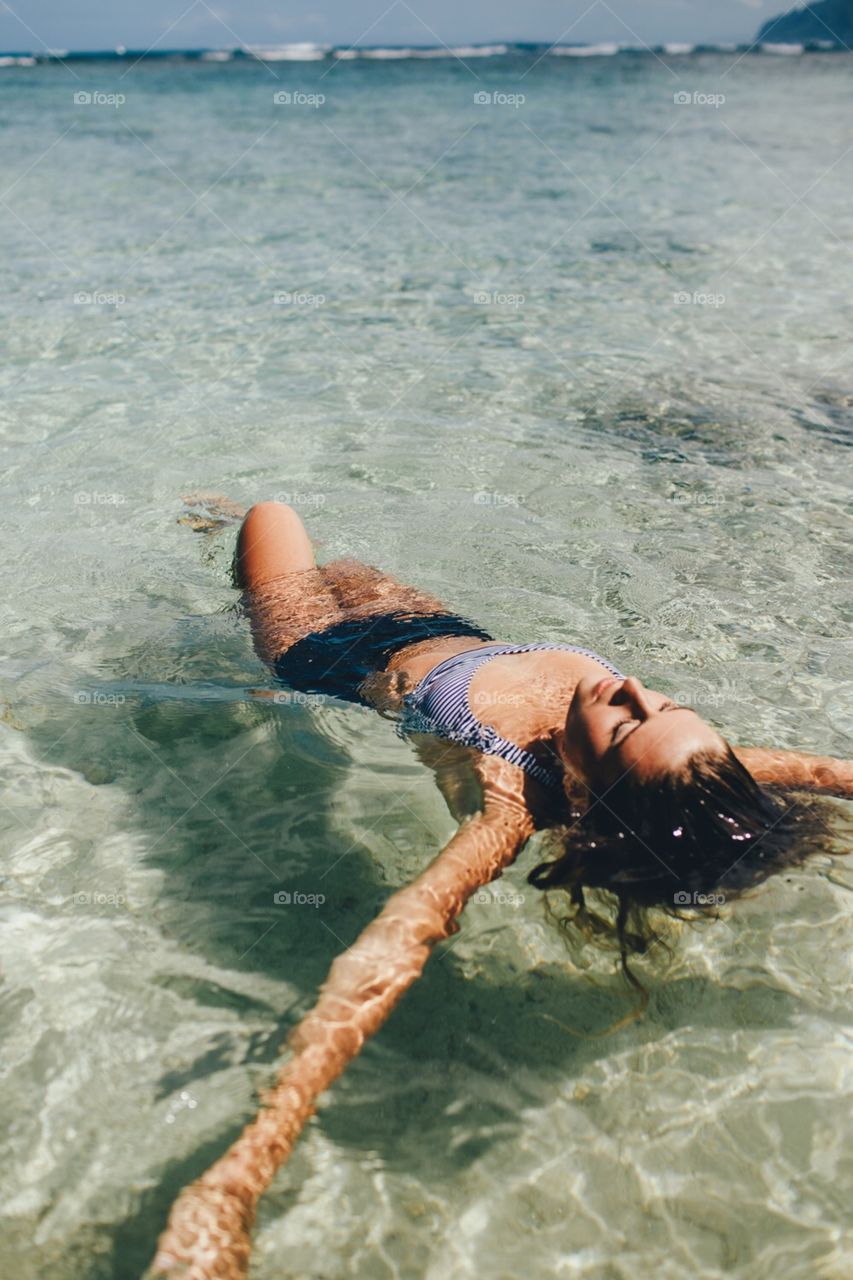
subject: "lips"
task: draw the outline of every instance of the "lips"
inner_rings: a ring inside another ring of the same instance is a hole
[[[593,701],[597,701],[603,691],[612,684],[623,682],[615,677],[607,677],[596,683],[592,691],[592,695]]]

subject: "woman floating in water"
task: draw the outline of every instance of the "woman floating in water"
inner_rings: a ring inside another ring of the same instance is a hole
[[[458,931],[457,917],[474,891],[503,873],[536,830],[554,829],[558,848],[527,877],[538,889],[566,889],[579,926],[602,927],[585,902],[585,890],[608,890],[615,902],[615,931],[625,973],[629,952],[643,947],[643,911],[655,907],[674,914],[732,899],[807,856],[819,820],[806,800],[786,802],[765,786],[853,796],[853,761],[754,747],[733,747],[691,708],[677,704],[584,647],[558,643],[501,644],[432,597],[352,559],[317,566],[309,538],[296,511],[280,503],[261,503],[248,511],[239,533],[234,567],[259,655],[290,688],[357,701],[394,716],[432,769],[460,830],[417,880],[391,897],[381,914],[334,963],[317,1004],[288,1037],[293,1052],[259,1114],[224,1157],[177,1200],[155,1262],[156,1274],[176,1272],[190,1280],[234,1280],[247,1272],[249,1235],[258,1199],[290,1152],[319,1095],[339,1075],[421,972],[435,943]]]

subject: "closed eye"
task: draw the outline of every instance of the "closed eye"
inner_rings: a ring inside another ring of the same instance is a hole
[[[640,722],[632,718],[618,721],[614,728],[611,735],[611,742],[615,744],[617,741],[617,736],[624,727],[624,726],[633,724],[636,728]],[[631,734],[627,733],[618,739],[620,743]]]
[[[626,724],[635,726],[627,732],[621,735],[618,739],[618,745],[624,742],[639,726],[642,722],[634,718],[631,718],[620,721],[614,728],[611,735],[611,744],[617,745],[617,736]],[[662,705],[659,709],[661,712],[677,710],[691,710],[691,708],[673,702],[669,702]]]

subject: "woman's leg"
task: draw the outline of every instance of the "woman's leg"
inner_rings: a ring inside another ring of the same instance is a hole
[[[246,589],[287,573],[317,568],[312,545],[300,517],[292,508],[281,503],[271,502],[256,504],[247,514],[229,499],[216,497],[216,515],[223,509],[230,515],[246,515],[239,535],[235,560],[235,584]],[[444,604],[436,597],[400,582],[377,568],[347,556],[320,566],[318,571],[348,617],[378,610],[379,605],[389,609],[404,608],[415,613],[431,613],[445,610]],[[199,494],[184,498],[193,506],[200,505],[203,498],[207,508],[211,508],[211,495]]]
[[[235,583],[244,590],[244,600],[250,619],[257,652],[264,661],[272,663],[299,639],[344,620],[353,620],[379,613],[397,611],[426,616],[447,610],[441,599],[402,583],[374,567],[348,557],[317,567],[312,543],[298,514],[283,503],[265,502],[251,507],[240,528],[234,562]]]
[[[253,506],[247,514],[239,532],[234,564],[236,585],[243,589],[245,606],[250,620],[256,650],[263,661],[272,663],[293,644],[304,636],[332,625],[342,617],[338,599],[316,565],[313,547],[301,519],[293,509],[281,503],[265,502]]]
[[[285,574],[315,569],[316,565],[313,547],[300,517],[291,507],[275,502],[262,502],[251,507],[244,519],[238,536],[235,563],[237,585],[244,589],[251,590]]]

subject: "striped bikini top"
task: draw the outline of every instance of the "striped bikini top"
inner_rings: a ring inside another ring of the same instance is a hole
[[[401,734],[417,732],[433,734],[476,749],[484,753],[498,756],[517,766],[548,788],[562,789],[562,766],[549,766],[536,759],[529,751],[501,737],[493,727],[478,720],[469,704],[469,689],[475,673],[484,663],[497,656],[520,654],[536,651],[559,650],[590,657],[619,679],[625,678],[613,665],[590,650],[567,644],[542,642],[516,646],[493,644],[455,654],[429,671],[409,694],[404,695],[402,715],[398,728]]]

